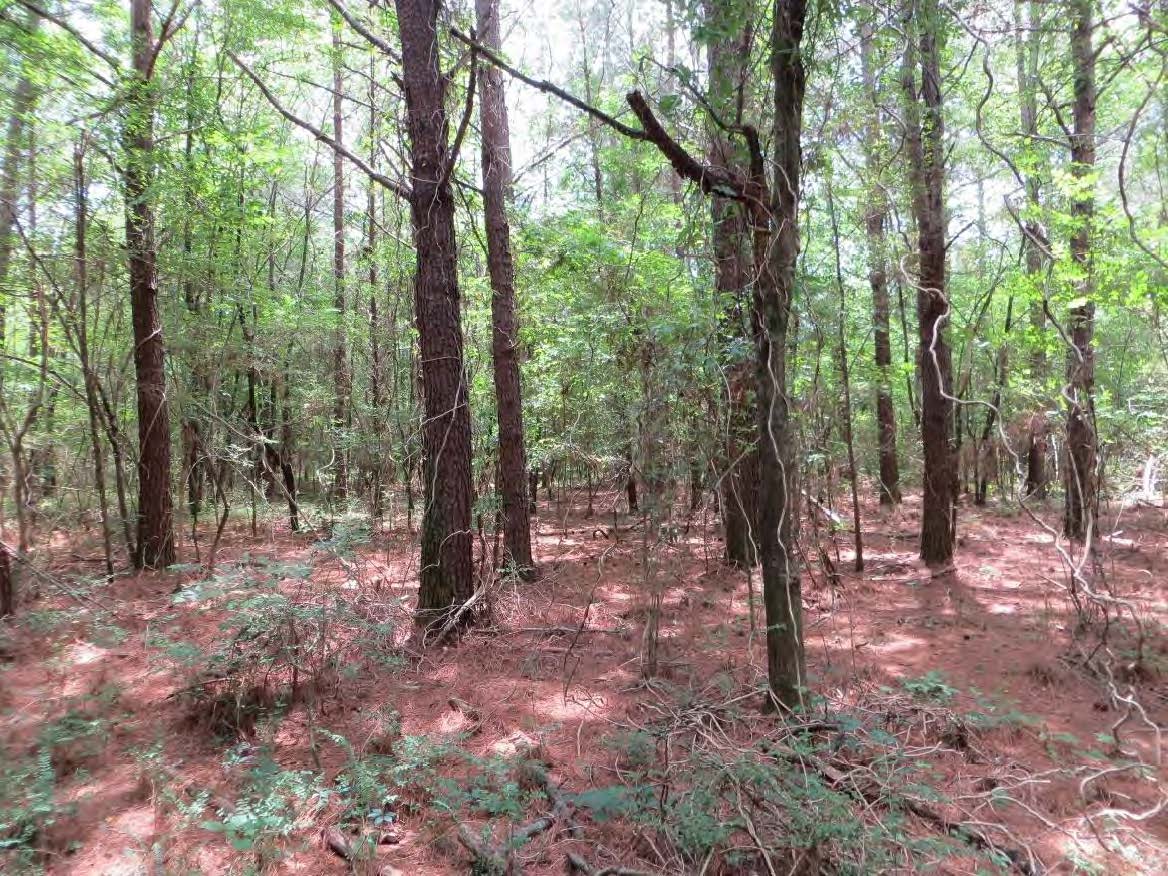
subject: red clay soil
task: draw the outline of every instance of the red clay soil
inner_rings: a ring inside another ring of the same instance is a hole
[[[1161,508],[1131,508],[1109,519],[1092,582],[1115,598],[1108,648],[1098,648],[1098,629],[1079,630],[1065,565],[1051,535],[1024,513],[962,507],[955,569],[933,577],[914,558],[919,502],[910,497],[895,513],[865,507],[865,572],[852,573],[847,532],[824,544],[803,581],[810,688],[826,697],[829,709],[850,708],[894,722],[930,765],[941,797],[934,808],[949,820],[987,824],[1004,845],[1028,848],[1046,872],[1142,873],[1168,872],[1168,815],[1158,730],[1168,716],[1168,653],[1163,625],[1168,615],[1168,528]],[[343,562],[274,522],[257,536],[230,528],[218,556],[218,574],[243,581],[274,563],[310,563],[308,577],[281,581],[280,590],[312,605],[343,595],[376,620],[400,622],[382,654],[346,653],[345,665],[315,686],[264,739],[282,768],[322,772],[330,782],[347,756],[325,733],[340,734],[363,752],[389,746],[376,719],[390,708],[400,714],[402,734],[458,739],[475,755],[535,748],[564,792],[579,792],[619,780],[618,755],[606,741],[622,728],[643,726],[677,707],[664,688],[640,684],[641,633],[647,605],[642,530],[554,505],[541,506],[535,551],[542,577],[534,583],[505,583],[492,593],[492,624],[437,647],[420,647],[407,620],[417,562],[407,533],[382,532]],[[256,859],[200,825],[238,793],[238,769],[225,764],[225,744],[189,705],[192,675],[163,654],[160,637],[209,651],[222,642],[225,611],[174,596],[207,574],[190,569],[120,578],[88,596],[70,597],[47,580],[0,640],[0,739],[9,758],[32,755],[50,723],[68,715],[105,720],[99,746],[68,742],[53,750],[58,804],[74,804],[36,839],[51,874],[245,873]],[[659,673],[671,686],[723,701],[738,698],[752,717],[726,730],[736,740],[776,731],[781,719],[757,712],[764,656],[762,636],[750,628],[749,594],[760,582],[721,564],[716,521],[699,519],[662,530],[652,569],[664,592]],[[626,826],[587,822],[576,838],[559,822],[516,855],[527,874],[564,873],[567,852],[656,873],[681,871]],[[440,813],[401,808],[396,844],[380,846],[370,873],[438,874],[470,872],[471,857]],[[320,838],[338,814],[327,806],[298,822],[263,869],[271,873],[342,874],[351,870]],[[57,537],[39,560],[60,582],[99,571],[92,536]],[[987,788],[1006,787],[1016,806],[987,806]],[[816,872],[812,862],[775,858],[781,872]],[[1143,659],[1136,661],[1131,615],[1144,628]],[[181,815],[202,792],[209,805],[200,816]],[[255,729],[243,728],[241,758],[257,743]],[[1147,771],[1108,768],[1134,759],[1153,766]],[[912,817],[910,831],[925,835],[937,827]],[[707,873],[766,872],[715,865]],[[937,872],[963,872],[959,858]]]

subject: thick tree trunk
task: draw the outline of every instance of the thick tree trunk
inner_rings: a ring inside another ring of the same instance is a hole
[[[131,0],[131,33],[133,77],[126,96],[127,116],[124,135],[125,155],[124,183],[126,207],[126,231],[136,374],[139,451],[138,469],[139,477],[138,530],[135,566],[157,569],[175,563],[169,410],[166,389],[165,350],[158,298],[152,196],[154,100],[150,80],[156,48],[152,30],[151,0]]]
[[[497,411],[499,450],[498,477],[502,508],[506,562],[528,578],[534,571],[531,549],[530,523],[525,494],[526,457],[518,351],[518,327],[513,263],[506,209],[511,183],[511,156],[508,122],[501,70],[489,64],[480,72],[479,83],[483,192],[488,268],[492,291],[492,351]],[[485,45],[496,51],[500,50],[499,0],[475,0],[478,35]]]
[[[331,491],[333,500],[342,503],[348,498],[349,487],[347,434],[351,391],[351,376],[349,371],[346,318],[344,211],[345,191],[344,184],[344,159],[339,151],[333,150],[333,256],[334,306],[338,317],[334,346],[334,401],[333,424],[334,478]],[[333,28],[333,91],[332,110],[333,136],[338,144],[343,144],[343,92],[344,82],[342,70],[340,23],[336,21]]]
[[[879,468],[879,500],[881,505],[896,505],[901,499],[895,410],[891,393],[891,377],[890,303],[887,272],[888,256],[885,230],[888,221],[889,205],[883,181],[883,168],[880,149],[884,143],[882,113],[873,58],[874,26],[868,21],[861,26],[861,68],[867,99],[871,104],[864,151],[868,182],[868,208],[864,217],[868,254],[868,273],[871,292],[874,333],[874,354],[877,371],[876,390],[876,410]]]
[[[801,167],[801,132],[805,77],[801,46],[806,7],[803,0],[775,0],[770,64],[774,82],[773,152],[774,176],[770,202],[770,216],[754,216],[755,312],[758,359],[757,382],[759,422],[759,545],[767,635],[768,677],[772,694],[783,707],[793,709],[803,706],[807,683],[803,649],[801,590],[797,548],[798,528],[798,473],[786,372],[798,243],[798,211]],[[751,173],[761,182],[761,161],[755,161]]]
[[[464,369],[453,196],[449,178],[453,156],[449,154],[444,78],[439,66],[437,23],[440,0],[396,0],[402,50],[408,130],[411,144],[411,211],[417,255],[415,283],[415,312],[420,343],[425,417],[423,429],[425,504],[422,532],[418,621],[429,625],[466,601],[472,593],[471,472],[471,434],[466,377]]]
[[[1079,542],[1087,539],[1094,521],[1097,502],[1097,457],[1093,391],[1094,385],[1094,295],[1091,237],[1094,209],[1093,185],[1081,182],[1070,205],[1074,228],[1071,240],[1071,255],[1078,272],[1077,302],[1070,310],[1069,328],[1071,348],[1068,352],[1065,397],[1067,408],[1064,533]],[[1096,99],[1093,6],[1092,0],[1070,0],[1073,23],[1071,42],[1074,96],[1071,147],[1072,174],[1080,181],[1094,173],[1095,148]]]
[[[16,609],[16,589],[8,547],[0,541],[0,617],[8,616],[14,614]]]
[[[725,540],[726,563],[739,568],[751,568],[757,561],[756,534],[758,464],[755,379],[748,360],[740,359],[726,363],[727,405],[724,470],[721,474],[719,499]],[[749,289],[752,271],[748,225],[744,205],[734,200],[714,197],[711,202],[714,285],[722,312],[722,343],[731,350],[748,333]],[[704,11],[710,38],[708,56],[710,86],[708,99],[724,118],[740,122],[749,58],[751,7],[749,0],[730,2],[707,0]],[[747,160],[720,128],[711,127],[710,165],[726,170],[745,165]]]
[[[953,440],[952,366],[946,328],[950,313],[946,290],[946,258],[944,192],[944,149],[939,37],[941,13],[936,0],[921,0],[910,6],[915,14],[906,24],[911,35],[905,61],[906,121],[913,209],[918,235],[918,369],[921,385],[921,427],[924,458],[920,558],[931,566],[941,566],[951,561],[955,545],[957,472]],[[918,49],[920,72],[919,88],[916,73]]]

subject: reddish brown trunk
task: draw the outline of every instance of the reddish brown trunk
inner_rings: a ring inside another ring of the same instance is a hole
[[[889,210],[884,184],[880,148],[884,142],[880,96],[877,89],[873,57],[874,26],[866,21],[861,30],[861,57],[862,75],[868,100],[871,104],[865,149],[865,161],[869,179],[868,210],[864,217],[867,244],[874,331],[874,354],[877,370],[876,393],[876,410],[879,468],[879,498],[881,505],[893,505],[901,502],[895,410],[892,398],[890,372],[892,361],[890,337],[890,302],[887,273],[887,249],[885,231]]]
[[[1019,87],[1019,113],[1021,129],[1035,155],[1042,155],[1042,149],[1038,147],[1037,98],[1039,53],[1041,33],[1037,0],[1027,0],[1028,21],[1022,21],[1022,2],[1016,2],[1014,7],[1016,70]],[[1047,360],[1043,342],[1046,329],[1045,313],[1041,299],[1045,258],[1042,243],[1046,238],[1038,218],[1029,218],[1024,225],[1023,249],[1025,269],[1030,281],[1031,302],[1029,308],[1030,325],[1037,340],[1031,352],[1031,382],[1041,390],[1047,380]],[[1024,495],[1043,499],[1047,493],[1046,455],[1048,448],[1048,430],[1042,405],[1029,419],[1026,447],[1027,468]],[[1041,179],[1039,170],[1030,168],[1025,178],[1025,187],[1030,210],[1037,210],[1041,205]]]
[[[757,563],[756,526],[758,494],[758,466],[755,375],[746,359],[727,362],[727,405],[724,470],[721,474],[719,499],[725,539],[725,558],[728,564],[745,569]],[[722,340],[725,347],[733,350],[749,334],[748,313],[752,268],[747,218],[742,203],[714,196],[711,203],[715,290],[722,310]],[[741,114],[749,56],[749,3],[706,2],[705,16],[711,38],[708,49],[711,104],[726,118],[737,119]],[[725,171],[746,164],[746,159],[731,141],[716,125],[711,132],[710,164]]]
[[[944,148],[939,41],[940,13],[936,0],[921,0],[915,6],[913,19],[905,23],[915,36],[906,52],[905,73],[907,136],[913,208],[918,234],[918,371],[921,383],[921,426],[924,460],[920,556],[928,565],[939,566],[951,561],[955,545],[957,472],[953,440],[952,364],[946,333],[949,311],[946,289],[944,186]],[[920,77],[918,86],[916,66],[918,47]]]
[[[1094,315],[1091,238],[1094,209],[1093,191],[1081,183],[1070,206],[1075,228],[1071,241],[1071,255],[1081,278],[1078,282],[1078,302],[1070,309],[1070,330],[1071,348],[1068,352],[1066,397],[1068,411],[1066,448],[1064,533],[1079,542],[1087,539],[1093,522],[1097,503],[1096,441],[1093,392],[1094,382],[1094,354],[1093,345]],[[1071,140],[1072,173],[1079,181],[1093,173],[1095,161],[1095,126],[1096,96],[1092,9],[1091,0],[1072,0],[1073,29],[1071,39],[1071,53],[1074,72],[1073,134]]]
[[[797,550],[798,528],[798,475],[786,374],[798,241],[802,113],[806,74],[800,51],[806,8],[804,0],[775,0],[770,65],[774,82],[773,152],[774,180],[770,194],[770,216],[754,216],[755,311],[758,355],[757,381],[759,424],[759,546],[767,636],[768,677],[772,694],[783,707],[794,709],[803,706],[807,683],[803,649],[801,589]],[[761,161],[752,170],[757,181],[763,184]]]
[[[408,129],[411,145],[411,211],[417,255],[415,282],[415,311],[420,344],[425,421],[423,426],[425,506],[421,540],[421,559],[418,622],[429,624],[467,600],[472,593],[471,474],[471,434],[461,328],[453,195],[449,180],[450,162],[444,79],[439,66],[437,23],[440,0],[396,0],[402,51]]]
[[[337,313],[337,325],[334,350],[334,389],[335,393],[333,419],[334,437],[334,478],[332,486],[332,499],[342,503],[348,498],[348,451],[346,438],[351,394],[351,377],[349,371],[346,323],[347,314],[345,284],[344,190],[344,159],[339,151],[334,150],[333,177],[333,244],[334,307]],[[341,46],[339,21],[333,27],[333,98],[332,105],[333,135],[337,143],[343,145],[343,90],[344,84],[341,62]]]
[[[138,537],[135,564],[139,567],[162,568],[175,562],[171,476],[170,426],[166,387],[165,351],[158,297],[153,207],[151,200],[154,106],[150,80],[155,49],[149,0],[131,0],[131,25],[133,78],[129,84],[125,133],[125,171],[126,231],[136,374],[139,451]]]
[[[492,350],[497,410],[499,449],[498,475],[502,509],[506,558],[508,563],[527,577],[534,571],[531,550],[530,524],[525,493],[526,458],[518,350],[518,325],[514,284],[514,272],[506,210],[511,182],[511,156],[508,122],[501,72],[492,64],[481,71],[479,82],[483,188],[488,268],[492,290]],[[475,0],[479,39],[494,51],[500,48],[498,0]]]
[[[0,617],[11,615],[15,613],[16,591],[8,549],[4,544],[0,542]]]

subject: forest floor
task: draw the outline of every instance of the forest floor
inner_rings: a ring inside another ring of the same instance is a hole
[[[536,537],[539,581],[501,581],[490,593],[491,618],[456,642],[421,646],[409,620],[417,567],[409,534],[335,525],[327,532],[290,533],[283,521],[227,529],[213,574],[193,564],[87,586],[100,568],[94,533],[59,533],[23,586],[41,591],[0,634],[0,872],[39,865],[52,874],[331,873],[490,873],[511,834],[514,872],[564,873],[569,852],[591,863],[647,873],[984,872],[1168,873],[1168,786],[1157,729],[1168,723],[1168,521],[1162,508],[1133,508],[1109,519],[1096,586],[1125,600],[1101,648],[1099,625],[1082,633],[1053,538],[1020,512],[962,506],[956,570],[934,578],[914,558],[919,502],[911,497],[895,512],[864,508],[865,572],[853,573],[844,530],[810,563],[803,590],[810,689],[818,696],[807,717],[789,723],[759,710],[765,667],[764,637],[751,629],[748,576],[723,566],[713,517],[653,534],[603,512],[585,520],[580,505],[541,504]],[[663,598],[658,679],[641,681],[640,654],[651,577]],[[1128,606],[1141,618],[1143,659],[1138,662]]]

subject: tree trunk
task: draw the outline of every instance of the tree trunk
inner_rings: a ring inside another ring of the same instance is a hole
[[[771,691],[779,704],[789,709],[802,707],[807,684],[803,650],[801,590],[797,553],[798,523],[798,474],[786,374],[789,327],[791,323],[798,235],[802,113],[806,74],[800,51],[806,10],[804,0],[775,0],[770,64],[774,82],[773,157],[775,171],[768,216],[754,216],[755,310],[758,357],[757,379],[759,423],[759,545],[767,635],[768,674]],[[761,160],[752,169],[757,179],[762,174]]]
[[[625,489],[628,508],[629,515],[639,514],[638,490],[636,476],[634,466],[634,458],[632,448],[630,444],[627,451],[626,458]]]
[[[727,405],[724,470],[721,475],[719,500],[725,539],[725,560],[737,568],[750,568],[757,562],[756,535],[758,464],[755,381],[748,359],[727,362]],[[751,331],[747,315],[752,269],[747,217],[742,203],[714,196],[711,205],[715,292],[722,312],[722,344],[730,349]],[[743,0],[733,3],[706,1],[705,14],[709,33],[708,60],[710,87],[709,100],[722,116],[740,123],[748,69],[752,3]],[[717,125],[711,127],[710,165],[726,170],[746,164],[746,159]]]
[[[4,543],[0,541],[0,617],[8,616],[15,614],[16,604],[16,588],[8,548]]]
[[[280,431],[279,462],[285,495],[288,505],[290,529],[294,532],[299,531],[300,525],[295,472],[293,463],[294,455],[294,436],[290,406],[290,361],[286,361],[281,379],[280,410]]]
[[[156,46],[152,30],[152,5],[150,0],[131,0],[132,77],[126,96],[127,115],[124,134],[125,158],[124,177],[127,245],[136,375],[139,451],[138,472],[139,476],[138,529],[135,565],[140,568],[162,568],[175,562],[169,413],[166,388],[165,351],[158,299],[152,194],[154,101],[151,77]]]
[[[1031,327],[1036,339],[1030,355],[1031,382],[1042,390],[1047,380],[1047,359],[1043,343],[1046,331],[1043,279],[1045,232],[1036,214],[1041,206],[1041,170],[1027,166],[1024,182],[1030,215],[1023,223],[1023,255],[1030,296],[1029,315]],[[1022,135],[1027,138],[1026,145],[1037,156],[1042,155],[1042,149],[1038,148],[1037,95],[1040,40],[1041,33],[1037,0],[1028,0],[1026,5],[1028,20],[1024,23],[1022,17],[1022,1],[1014,3],[1016,69],[1019,86],[1019,113]],[[1046,454],[1048,449],[1046,416],[1042,406],[1029,417],[1026,441],[1026,476],[1023,495],[1042,499],[1046,497],[1047,489]]]
[[[531,549],[530,522],[525,494],[526,457],[518,351],[518,328],[513,264],[506,208],[511,186],[511,155],[507,112],[501,70],[489,64],[480,73],[479,82],[483,191],[488,269],[492,291],[492,351],[497,410],[499,450],[498,476],[502,507],[506,563],[528,578],[534,571]],[[500,50],[499,0],[475,0],[478,36],[485,45],[496,51]]]
[[[861,572],[864,568],[861,506],[859,498],[858,476],[855,454],[852,414],[850,372],[848,356],[846,323],[847,317],[846,294],[840,250],[840,237],[832,187],[829,180],[826,191],[833,240],[834,262],[837,288],[839,299],[837,326],[839,369],[842,394],[841,422],[848,463],[848,474],[851,492],[854,546],[854,571]]]
[[[366,220],[365,257],[367,264],[368,319],[371,363],[370,368],[370,406],[372,410],[373,445],[371,455],[371,506],[374,520],[381,521],[384,516],[384,497],[385,465],[383,458],[384,429],[384,371],[381,328],[378,303],[379,291],[377,237],[377,195],[374,181],[369,179],[366,198]],[[380,141],[380,112],[377,103],[376,54],[370,53],[369,80],[366,98],[369,103],[369,163],[375,168]]]
[[[890,506],[901,502],[895,409],[891,393],[890,371],[892,362],[890,332],[890,303],[887,272],[888,256],[885,230],[888,221],[889,207],[883,179],[883,167],[880,149],[884,142],[881,105],[872,56],[875,30],[871,22],[865,22],[861,28],[861,66],[867,101],[871,104],[864,151],[868,182],[868,207],[864,219],[868,250],[869,284],[871,289],[874,333],[874,354],[877,371],[876,392],[876,409],[879,467],[879,500],[881,505]]]
[[[87,247],[88,225],[87,185],[85,170],[84,139],[75,149],[74,158],[75,209],[75,275],[79,316],[76,337],[76,349],[83,376],[88,417],[89,435],[93,456],[94,482],[98,500],[105,567],[107,576],[113,576],[113,560],[112,537],[109,518],[103,449],[99,425],[99,404],[96,375],[93,371],[88,338],[88,262]]]
[[[1079,180],[1070,206],[1074,229],[1071,239],[1071,256],[1078,274],[1076,301],[1070,310],[1069,329],[1071,348],[1068,352],[1065,397],[1067,405],[1067,462],[1064,467],[1065,489],[1064,531],[1067,537],[1081,542],[1087,539],[1094,521],[1097,502],[1097,457],[1093,391],[1094,383],[1094,294],[1091,236],[1094,213],[1093,185],[1081,182],[1094,173],[1096,101],[1093,7],[1091,0],[1071,0],[1073,27],[1071,38],[1074,95],[1071,146],[1072,175]]]
[[[13,250],[13,228],[15,224],[20,184],[19,179],[19,167],[24,148],[24,122],[36,101],[36,88],[27,71],[23,69],[12,95],[12,103],[7,125],[3,158],[0,167],[0,350],[4,350],[7,335],[6,304],[8,299],[7,278]],[[41,19],[33,13],[28,13],[27,28],[35,31]]]
[[[913,211],[918,231],[918,371],[921,383],[921,427],[924,459],[920,557],[931,566],[941,566],[951,561],[955,545],[957,476],[953,439],[952,365],[946,330],[950,308],[946,293],[946,224],[944,204],[944,149],[939,37],[941,13],[936,0],[921,0],[909,5],[912,12],[905,24],[910,36],[905,58],[904,77],[908,152]],[[918,49],[920,73],[919,87],[916,74]]]
[[[347,433],[351,390],[351,376],[349,370],[346,322],[347,314],[345,284],[344,191],[344,159],[339,151],[333,150],[333,257],[334,303],[337,321],[334,350],[334,401],[333,424],[334,479],[332,486],[332,500],[344,504],[349,492]],[[333,135],[337,143],[343,145],[343,97],[342,48],[340,36],[340,19],[333,21],[332,52],[333,84],[332,107]]]
[[[411,145],[411,212],[417,255],[415,282],[415,312],[421,350],[424,417],[423,427],[425,507],[422,531],[418,621],[429,625],[465,602],[472,593],[471,474],[471,431],[461,329],[453,196],[449,178],[453,156],[449,152],[444,80],[439,64],[437,21],[441,0],[395,0],[401,37],[408,131]]]

